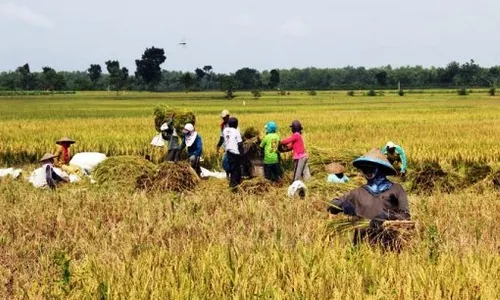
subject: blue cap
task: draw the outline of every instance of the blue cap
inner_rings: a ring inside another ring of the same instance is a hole
[[[277,131],[277,126],[275,122],[274,121],[270,121],[265,125],[266,133],[273,133]]]

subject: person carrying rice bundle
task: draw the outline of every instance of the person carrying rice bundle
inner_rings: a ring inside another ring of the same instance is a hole
[[[57,183],[62,182],[66,183],[69,182],[69,179],[64,178],[55,172],[54,167],[54,161],[57,157],[56,155],[47,153],[40,159],[41,167],[35,170],[31,176],[30,180],[35,187],[40,188],[49,186],[50,189],[55,190]]]
[[[228,123],[230,118],[230,112],[226,109],[225,109],[221,112],[220,116],[222,119],[222,121],[219,127],[220,127],[220,135],[219,140],[216,146],[216,153],[218,154],[220,150],[221,147],[225,148],[225,139],[223,133],[224,129],[229,127]],[[229,163],[225,150],[222,159],[222,165],[225,171],[226,171],[228,175],[230,171]]]
[[[371,220],[369,228],[356,230],[354,240],[355,245],[365,238],[373,239],[379,233],[383,223],[387,220],[410,220],[410,213],[407,195],[400,184],[389,181],[386,176],[391,175],[396,175],[397,172],[380,150],[376,148],[366,154],[354,160],[353,165],[360,170],[367,181],[366,184],[347,193],[341,197],[332,200],[328,211],[333,214],[343,213],[351,216],[355,216]]]
[[[56,144],[60,146],[55,153],[56,159],[55,157],[54,165],[59,168],[68,173],[81,175],[81,170],[77,167],[69,165],[71,157],[70,149],[71,145],[75,143],[75,140],[67,137],[63,137],[56,141]]]
[[[194,127],[191,123],[187,123],[183,130],[183,140],[181,145],[179,149],[179,154],[187,147],[187,153],[189,157],[188,159],[190,164],[197,174],[199,175],[201,174],[200,161],[203,149],[201,136],[196,132]],[[175,160],[178,161],[180,155],[178,155]]]
[[[225,154],[228,160],[229,166],[229,175],[230,179],[229,183],[229,187],[234,188],[241,183],[242,173],[243,140],[242,139],[241,134],[238,128],[238,122],[237,118],[231,117],[228,121],[228,127],[223,130],[223,134],[225,143]]]
[[[266,135],[259,146],[264,149],[264,174],[265,178],[274,182],[281,182],[282,174],[280,163],[280,158],[279,154],[278,147],[280,143],[280,137],[277,133],[277,126],[275,122],[270,121],[265,125]]]
[[[334,183],[347,183],[350,179],[344,174],[345,168],[344,166],[338,163],[331,163],[325,167],[325,169],[329,174],[327,178],[327,182]]]
[[[405,152],[401,146],[397,145],[391,141],[390,141],[383,147],[382,148],[382,152],[387,158],[391,165],[398,171],[400,176],[405,177],[407,165],[407,160]]]
[[[175,160],[178,155],[180,151],[179,148],[180,148],[179,139],[178,135],[173,124],[173,117],[172,117],[165,123],[161,126],[160,131],[161,129],[162,138],[167,141],[168,145],[168,150],[167,155],[165,159],[167,161],[175,161]]]
[[[294,120],[290,126],[292,132],[291,136],[281,141],[280,145],[291,145],[293,153],[294,165],[294,172],[293,176],[292,183],[298,180],[308,181],[311,177],[308,165],[308,159],[303,138],[301,134],[303,129],[303,128],[299,120]]]

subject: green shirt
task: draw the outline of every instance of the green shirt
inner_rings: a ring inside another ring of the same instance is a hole
[[[261,143],[260,147],[264,148],[264,164],[275,164],[279,162],[279,158],[278,147],[280,143],[280,136],[276,133],[271,133],[266,135]]]

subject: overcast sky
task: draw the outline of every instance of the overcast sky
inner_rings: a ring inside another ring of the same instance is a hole
[[[135,61],[148,46],[164,47],[168,59],[162,67],[169,70],[191,70],[208,64],[213,66],[215,72],[229,72],[245,66],[260,69],[303,67],[342,67],[347,65],[372,67],[390,64],[394,66],[406,65],[443,66],[453,60],[464,62],[472,58],[482,66],[500,65],[500,17],[500,0],[494,0],[298,0],[210,0],[0,0],[0,70],[12,70],[28,61],[32,70],[40,70],[42,66],[50,66],[58,70],[84,70],[92,63],[102,63],[109,59],[116,59],[131,70],[135,70]],[[188,47],[177,45],[184,39]]]

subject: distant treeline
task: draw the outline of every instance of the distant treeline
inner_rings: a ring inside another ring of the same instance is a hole
[[[0,73],[0,91],[57,91],[122,90],[183,91],[222,90],[227,92],[230,97],[233,92],[240,90],[267,90],[271,89],[290,90],[321,90],[396,89],[400,86],[404,89],[451,88],[481,88],[496,87],[500,79],[500,65],[488,68],[481,67],[472,60],[463,64],[452,62],[445,67],[433,67],[409,66],[394,68],[388,66],[377,68],[354,67],[334,68],[275,69],[261,72],[251,68],[242,68],[230,74],[215,73],[210,65],[199,68],[192,72],[167,71],[159,68],[160,63],[155,64],[156,71],[150,71],[148,62],[143,55],[143,60],[138,62],[141,71],[129,76],[127,68],[120,68],[118,61],[106,61],[108,73],[104,74],[99,64],[93,64],[87,71],[58,71],[46,66],[41,72],[31,72],[28,64],[21,66],[14,71]]]

